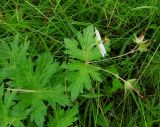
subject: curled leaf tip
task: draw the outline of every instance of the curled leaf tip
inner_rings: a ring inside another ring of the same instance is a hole
[[[142,52],[148,51],[148,47],[150,44],[149,45],[148,40],[144,40],[144,33],[142,36],[141,34],[138,38],[135,34],[135,37],[134,42],[138,45],[138,49],[141,53]]]

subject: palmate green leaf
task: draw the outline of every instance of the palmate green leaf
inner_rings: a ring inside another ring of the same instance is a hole
[[[75,106],[71,109],[66,110],[65,112],[63,108],[62,110],[59,106],[58,110],[57,108],[54,116],[55,117],[51,116],[48,123],[48,127],[68,127],[72,125],[74,121],[75,122],[78,118],[76,116],[78,112],[78,107],[77,105]]]
[[[13,108],[14,108],[15,101],[14,100],[16,93],[14,92],[10,92],[8,91],[4,92],[4,88],[2,84],[0,87],[0,107],[1,111],[0,116],[0,126],[3,127],[13,126],[16,127],[25,127],[22,121],[23,120],[26,118],[29,112],[27,111],[20,112],[16,112]],[[3,98],[1,97],[4,96]]]
[[[56,62],[53,62],[53,59],[51,55],[52,54],[46,53],[45,54],[38,56],[38,58],[35,65],[33,63],[31,59],[32,58],[22,57],[20,61],[16,62],[16,63],[14,66],[14,68],[10,68],[10,67],[4,69],[5,72],[8,78],[9,77],[14,81],[11,85],[14,87],[24,88],[22,87],[24,87],[28,89],[40,89],[44,87],[55,72],[57,71],[58,65]],[[34,69],[35,67],[35,71]]]
[[[69,54],[70,58],[69,62],[65,67],[68,71],[69,69],[68,75],[68,79],[70,82],[69,89],[71,92],[71,99],[73,100],[77,98],[79,94],[79,93],[83,93],[83,89],[86,88],[89,90],[91,89],[92,85],[91,85],[94,80],[97,81],[101,81],[100,74],[98,73],[98,69],[90,64],[91,61],[93,60],[97,60],[101,58],[101,55],[96,43],[95,33],[94,28],[93,26],[90,26],[84,30],[83,33],[78,33],[77,40],[78,38],[78,41],[73,39],[66,39],[64,40],[66,48],[67,48],[66,53]]]
[[[22,44],[19,43],[19,35],[16,35],[13,42],[8,43],[4,41],[1,42],[0,49],[0,66],[6,67],[10,66],[8,67],[13,67],[13,65],[17,62],[21,60],[22,57],[23,59],[23,57],[28,55],[27,51],[28,49],[28,45],[29,47],[28,43]]]
[[[32,59],[28,54],[27,50],[28,46],[23,45],[19,43],[18,39],[14,39],[16,40],[12,43],[10,44],[3,43],[1,46],[0,55],[3,56],[5,62],[1,61],[1,66],[3,66],[2,73],[3,77],[11,80],[7,83],[13,90],[18,92],[17,96],[16,94],[16,99],[17,103],[14,107],[14,115],[17,116],[18,110],[18,108],[21,112],[22,115],[25,112],[29,112],[30,117],[31,121],[34,121],[37,125],[39,127],[43,127],[44,125],[45,117],[47,114],[47,107],[44,101],[49,104],[53,104],[57,103],[64,106],[64,105],[68,104],[68,100],[66,96],[64,94],[64,90],[65,90],[63,86],[58,84],[50,84],[50,79],[51,81],[53,75],[57,72],[58,68],[58,63],[57,63],[53,60],[53,56],[49,53],[45,53],[41,55],[38,56],[37,60],[32,61]],[[9,51],[7,52],[9,53],[5,53],[5,50]]]
[[[17,95],[17,99],[19,100],[19,105],[21,105],[20,107],[32,109],[30,115],[31,121],[35,121],[38,126],[39,127],[43,127],[47,110],[47,106],[44,104],[44,100],[50,103],[57,103],[63,105],[64,105],[68,104],[68,100],[64,94],[64,89],[61,85],[57,85],[53,86],[50,84],[49,86],[49,81],[58,68],[58,64],[55,62],[53,62],[53,59],[51,55],[52,54],[46,53],[45,54],[38,56],[38,58],[35,65],[34,66],[31,60],[32,59],[25,58],[27,59],[22,59],[21,62],[18,62],[14,70],[10,70],[12,71],[10,77],[13,81],[9,84],[11,87],[18,88],[24,92]]]
[[[83,65],[80,66],[81,69],[76,72],[70,73],[70,77],[68,78],[70,78],[72,83],[70,84],[69,89],[71,92],[71,98],[74,99],[79,95],[79,92],[83,93],[83,88],[85,87],[89,90],[91,87],[91,81],[88,71],[87,66]]]
[[[21,101],[17,104],[17,110],[19,106],[20,107],[23,107],[21,108],[26,109],[28,107],[31,111],[31,118],[32,122],[34,119],[38,126],[43,126],[44,118],[44,116],[46,116],[47,107],[44,103],[44,101],[47,101],[52,104],[57,103],[64,106],[64,105],[68,104],[68,100],[63,93],[64,91],[64,87],[57,85],[57,86],[50,88],[46,88],[42,90],[32,91],[24,93],[19,94],[17,98],[17,99]]]
[[[65,67],[65,68],[69,70],[70,73],[68,75],[68,80],[72,82],[71,83],[69,87],[69,89],[71,92],[71,96],[72,100],[76,99],[80,92],[83,93],[83,88],[87,88],[89,91],[91,88],[91,86],[92,80],[99,81],[101,81],[100,74],[98,73],[98,69],[94,68],[96,67],[91,66],[91,65],[76,61],[72,61],[72,62],[67,64]]]
[[[96,60],[101,58],[101,55],[99,49],[98,49],[95,37],[95,33],[94,28],[93,26],[90,26],[84,30],[83,33],[83,34],[79,32],[77,36],[78,41],[73,39],[64,39],[65,47],[68,49],[64,52],[68,54],[69,54],[71,58],[74,58],[79,59],[79,60],[88,62],[92,60]]]

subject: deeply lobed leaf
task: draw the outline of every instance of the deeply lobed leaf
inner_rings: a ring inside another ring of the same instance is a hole
[[[91,89],[92,85],[91,85],[93,81],[101,81],[100,74],[98,73],[98,69],[91,65],[90,63],[92,60],[96,60],[101,58],[101,55],[98,49],[96,42],[94,28],[93,26],[90,26],[84,30],[83,33],[83,34],[79,32],[77,37],[78,41],[77,41],[73,39],[66,39],[64,40],[66,48],[67,48],[66,53],[69,54],[70,58],[69,63],[64,67],[69,70],[68,79],[71,83],[69,86],[69,90],[71,91],[71,96],[72,100],[76,99],[78,97],[79,93],[83,93],[83,90],[84,88]]]
[[[19,118],[19,114],[18,116],[17,113],[24,114],[20,120],[23,118],[24,119],[27,113],[30,115],[30,119],[36,123],[38,127],[43,127],[48,108],[46,104],[44,103],[52,104],[59,103],[57,104],[63,105],[63,106],[68,104],[69,102],[67,98],[64,94],[64,90],[65,90],[63,86],[59,84],[50,84],[50,79],[51,81],[53,75],[57,72],[58,68],[58,63],[57,63],[53,60],[53,56],[49,53],[45,53],[41,55],[38,56],[37,60],[33,61],[31,56],[28,56],[28,45],[23,45],[19,43],[18,37],[16,37],[14,42],[9,44],[3,43],[2,42],[0,53],[4,61],[0,61],[0,66],[3,66],[1,75],[2,74],[4,79],[10,79],[7,83],[11,89],[11,90],[19,92],[16,96],[16,103],[13,108],[14,117],[15,117]],[[6,96],[4,100],[5,105],[4,107],[7,108],[13,106],[9,103],[13,99],[8,96]],[[17,123],[12,125],[19,127]],[[6,54],[5,50],[9,51]],[[6,115],[8,114],[5,111]],[[3,106],[4,104],[2,104],[2,108]],[[5,119],[8,117],[4,117]],[[1,121],[5,121],[7,120],[3,120]]]

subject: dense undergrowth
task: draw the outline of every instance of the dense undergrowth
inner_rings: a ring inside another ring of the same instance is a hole
[[[138,0],[123,1],[115,0],[54,0],[8,0],[10,1],[0,0],[0,93],[0,127],[89,127],[160,127],[160,49],[159,51],[160,43],[160,0]]]

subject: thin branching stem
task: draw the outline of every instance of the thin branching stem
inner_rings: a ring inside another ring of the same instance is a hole
[[[138,52],[137,45],[135,48],[128,52],[124,54],[117,56],[109,58],[96,61],[93,61],[89,63],[94,63],[106,61],[118,58],[123,57],[136,52],[137,50]]]
[[[103,68],[93,66],[96,68],[108,73],[121,80],[122,82],[127,83],[128,83],[131,89],[137,93],[137,95],[143,99],[145,97],[143,96],[134,88],[132,84],[128,82],[124,79],[119,76],[119,75],[112,72],[108,70],[103,69]]]

